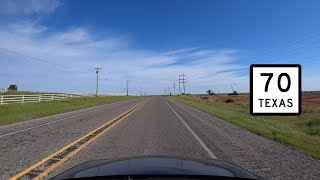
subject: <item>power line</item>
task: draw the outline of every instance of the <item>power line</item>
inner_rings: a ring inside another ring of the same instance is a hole
[[[187,75],[183,74],[181,75],[179,75],[179,87],[180,93],[181,95],[181,91],[180,84],[182,84],[183,88],[183,95],[185,95],[185,82],[186,84],[185,76]]]
[[[176,89],[175,85],[175,81],[174,80],[173,87],[174,92],[173,94],[175,97],[175,87]]]
[[[128,84],[129,84],[129,80],[126,80],[126,95],[128,96],[129,95]]]
[[[272,58],[273,57],[274,57],[280,54],[278,53],[283,51],[281,51],[281,48],[285,47],[289,47],[293,45],[300,44],[303,42],[311,39],[311,40],[319,36],[320,36],[320,33],[314,33],[315,35],[307,37],[307,38],[295,41],[287,42],[283,43],[279,48],[271,48],[265,51],[263,51],[250,58],[246,58],[236,62],[238,62],[238,63],[251,61],[251,63],[253,63],[257,61],[256,58],[259,57],[263,56],[268,55],[267,58],[270,54]],[[294,52],[294,50],[303,48],[307,45],[304,45],[304,46],[292,49]],[[314,44],[318,43],[318,41],[317,41],[314,43],[314,42],[310,44]],[[276,52],[279,54],[271,54],[269,53],[274,53]],[[312,33],[307,33],[310,34]]]
[[[72,69],[69,67],[64,66],[57,64],[51,63],[43,59],[37,58],[32,56],[26,55],[23,54],[15,51],[9,50],[4,48],[0,48],[0,50],[8,52],[14,54],[21,56],[28,57],[26,58],[32,59],[36,61],[44,63],[55,66],[56,67],[58,67],[66,69]]]
[[[53,66],[57,68],[67,69],[73,71],[77,71],[83,73],[90,73],[88,72],[80,71],[73,69],[70,67],[69,67],[59,64],[52,63],[47,60],[40,58],[36,58],[38,57],[31,56],[15,51],[0,47],[0,50],[4,52],[8,52],[9,53],[18,55],[26,58],[30,60],[32,60],[43,63]]]
[[[181,91],[180,80],[180,74],[178,79],[179,83],[179,95],[181,95]]]
[[[103,68],[95,67],[97,68],[93,68],[96,69],[96,96],[98,96],[98,92],[99,80],[99,70]]]
[[[270,53],[275,52],[282,51],[279,49],[283,47],[286,47],[301,43],[307,40],[312,39],[316,37],[320,36],[320,33],[314,33],[315,35],[307,37],[307,38],[300,40],[288,42],[288,41],[284,43],[280,46],[280,48],[271,48],[265,51],[263,51],[250,58],[245,59],[238,61],[238,63],[240,62],[244,62],[252,60],[254,60],[255,60],[257,56],[258,57],[270,54]],[[313,33],[308,33],[308,35],[311,34]],[[256,61],[252,61],[254,62]]]
[[[305,51],[309,49],[308,46],[309,48],[312,44],[312,47],[317,48],[317,46],[314,47],[313,45],[317,45],[320,42],[317,37],[319,37],[320,33],[314,32],[312,33],[308,33],[306,38],[294,41],[287,41],[280,45],[280,47],[276,48],[271,48],[268,50],[259,52],[259,53],[252,57],[246,58],[239,61],[237,61],[237,63],[246,62],[253,62],[257,61],[255,57],[262,57],[260,56],[269,57],[272,59],[278,60],[283,52],[282,48],[286,47],[290,47],[284,52],[289,53],[291,54],[287,55],[283,54],[283,57],[287,58],[290,57],[295,57],[295,55],[299,55],[304,59],[300,59],[299,63],[314,62],[320,60],[317,56],[309,57],[305,57],[309,54],[305,52]],[[181,75],[179,75],[179,92],[181,95],[181,89],[180,84],[185,84],[181,82]],[[248,68],[246,67],[244,68],[238,68],[239,72],[241,70],[245,70]],[[216,76],[214,78],[223,79],[225,78],[220,78]],[[299,45],[298,47],[293,45]],[[310,56],[312,54],[310,53],[309,53]]]

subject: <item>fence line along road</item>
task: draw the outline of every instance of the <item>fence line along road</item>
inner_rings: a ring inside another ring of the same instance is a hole
[[[76,93],[68,94],[59,93],[55,94],[45,94],[25,95],[0,95],[0,105],[10,104],[15,103],[37,102],[49,101],[66,99],[67,98],[76,98],[88,96],[95,96],[95,94],[84,94]],[[119,93],[117,93],[112,94],[99,94],[99,96],[124,96],[124,94]]]

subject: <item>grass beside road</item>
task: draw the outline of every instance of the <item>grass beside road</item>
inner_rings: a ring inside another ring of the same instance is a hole
[[[7,91],[7,92],[0,94],[0,96],[3,95],[31,95],[46,94],[60,94],[58,93],[43,92],[39,92],[25,91]]]
[[[303,112],[301,116],[251,116],[249,110],[249,104],[219,102],[215,100],[204,100],[199,97],[176,96],[171,98],[177,101],[188,105],[210,114],[211,115],[232,123],[259,135],[273,140],[286,145],[292,148],[300,151],[315,158],[320,159],[320,113],[313,111]]]
[[[89,107],[121,101],[135,98],[137,97],[131,96],[106,96],[102,97],[89,97],[73,98],[61,100],[51,101],[36,103],[11,104],[0,106],[0,125],[4,125],[32,119],[46,116],[61,113]]]

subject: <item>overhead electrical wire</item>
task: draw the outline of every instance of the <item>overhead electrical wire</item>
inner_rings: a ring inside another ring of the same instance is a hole
[[[15,51],[0,47],[0,51],[9,53],[14,54],[27,58],[28,60],[32,60],[43,63],[53,66],[57,68],[63,69],[76,72],[84,73],[88,73],[90,72],[81,71],[59,64],[52,63],[47,60],[40,58],[35,57],[28,55]]]
[[[256,58],[262,56],[268,55],[268,54],[281,51],[281,48],[290,46],[304,42],[308,40],[313,39],[320,36],[320,32],[319,34],[316,30],[320,30],[318,29],[317,29],[312,32],[307,33],[307,35],[316,34],[303,39],[294,41],[288,41],[283,43],[280,47],[276,48],[271,48],[267,50],[261,51],[261,52],[257,54],[252,57],[243,59],[244,60],[237,61],[238,63],[245,62],[256,62]],[[255,61],[250,61],[253,60]]]

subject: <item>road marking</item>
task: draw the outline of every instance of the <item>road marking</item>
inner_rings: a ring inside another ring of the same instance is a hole
[[[163,98],[166,103],[170,108],[176,115],[181,121],[185,126],[191,133],[201,145],[207,152],[210,156],[213,159],[217,159],[217,158],[214,154],[205,144],[198,136],[188,125],[181,117],[172,107],[167,101]]]
[[[74,155],[82,149],[88,145],[117,124],[134,112],[149,101],[148,100],[144,102],[137,105],[108,122],[92,131],[75,141],[71,143],[47,157],[41,160],[37,163],[31,166],[23,171],[12,177],[9,179],[14,180],[19,179],[25,177],[28,179],[42,179],[55,169]]]
[[[42,124],[34,126],[20,130],[5,134],[1,135],[0,134],[0,138],[1,138],[11,135],[26,131],[32,129],[33,129],[44,126],[55,123],[65,120],[80,116],[94,112],[105,109],[110,108],[114,105],[117,104],[124,102],[125,101],[119,101],[121,102],[116,102],[109,104],[106,105],[113,105],[111,106],[105,107],[97,109],[83,113],[82,113],[75,115],[64,118],[57,120]],[[64,114],[73,113],[71,112],[66,112],[68,113],[64,113]]]

